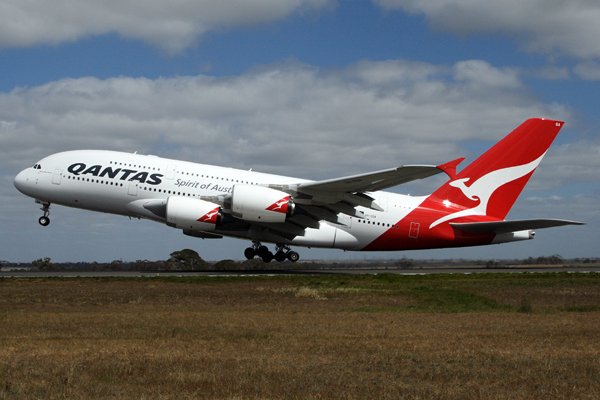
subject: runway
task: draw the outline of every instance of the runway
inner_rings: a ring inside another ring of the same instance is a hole
[[[281,275],[334,275],[383,274],[417,275],[438,274],[469,274],[492,273],[539,273],[556,272],[583,273],[600,272],[600,265],[593,264],[589,266],[536,267],[492,268],[422,268],[398,269],[387,269],[383,268],[377,269],[311,269],[289,270],[233,271],[4,271],[0,272],[0,278],[75,278],[79,277],[86,278],[115,277],[123,278],[148,277],[179,277],[202,276],[258,276]]]

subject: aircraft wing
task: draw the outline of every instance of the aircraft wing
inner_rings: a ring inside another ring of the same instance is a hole
[[[449,223],[453,227],[467,232],[478,233],[492,233],[499,234],[527,230],[548,228],[569,225],[584,225],[585,223],[576,221],[553,219],[529,219],[525,220],[499,221],[466,223]]]
[[[249,231],[267,231],[271,234],[287,239],[304,235],[306,227],[318,229],[321,221],[327,221],[335,224],[346,225],[349,221],[348,217],[364,218],[364,212],[357,210],[359,206],[379,211],[385,211],[369,193],[416,180],[426,178],[444,172],[451,174],[456,169],[456,165],[461,159],[440,166],[424,165],[409,165],[368,173],[327,180],[303,182],[294,184],[269,184],[269,188],[284,192],[293,197],[293,201],[296,207],[296,213],[283,223],[266,223],[257,221],[250,223]],[[230,207],[230,196],[216,196],[204,197],[200,199],[222,205],[226,209]]]
[[[363,174],[314,182],[307,182],[289,185],[270,185],[269,187],[286,192],[293,196],[295,204],[301,207],[306,213],[302,215],[296,215],[290,218],[288,223],[294,224],[304,228],[318,226],[318,221],[323,220],[338,224],[345,225],[348,219],[342,215],[353,216],[359,218],[364,218],[364,213],[355,208],[359,206],[379,211],[385,210],[377,204],[375,199],[366,193],[384,189],[412,181],[425,178],[443,172],[443,170],[435,166],[425,165],[407,165],[400,167]]]
[[[335,214],[341,213],[353,216],[362,217],[362,213],[357,212],[354,207],[361,206],[379,211],[384,211],[381,207],[375,203],[375,199],[365,193],[379,190],[416,180],[425,178],[442,172],[442,169],[435,166],[421,165],[408,165],[395,168],[363,174],[321,181],[300,183],[295,185],[270,185],[270,187],[290,193],[297,204],[309,206],[328,206]],[[321,216],[320,219],[330,220]]]
[[[421,165],[408,165],[395,168],[374,172],[327,180],[300,184],[296,190],[303,193],[326,192],[338,192],[349,193],[381,190],[412,181],[425,178],[443,172],[437,166]]]

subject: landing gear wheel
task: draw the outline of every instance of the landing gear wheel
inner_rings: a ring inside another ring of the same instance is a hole
[[[38,221],[39,221],[40,225],[45,226],[49,225],[50,221],[49,216],[51,203],[42,203],[38,200],[36,200],[36,203],[40,203],[42,204],[42,208],[41,209],[44,213],[42,217],[40,217]]]
[[[266,263],[270,263],[274,259],[278,262],[283,262],[286,258],[292,262],[296,262],[299,258],[298,253],[290,250],[289,246],[282,244],[276,244],[275,253],[274,255],[267,247],[263,245],[258,241],[253,241],[253,245],[250,247],[245,249],[244,256],[249,260],[257,256],[262,259]]]
[[[252,247],[248,247],[250,248],[246,248],[244,252],[244,256],[249,260],[254,258],[256,254],[256,253]]]
[[[285,253],[282,251],[278,251],[275,255],[274,257],[277,262],[283,262],[286,258],[286,253]]]
[[[257,255],[262,258],[268,253],[270,253],[267,247],[260,245],[256,251],[256,255]]]
[[[293,262],[297,262],[299,259],[299,255],[297,252],[293,251],[289,251],[286,256],[289,261]]]
[[[263,262],[268,263],[270,263],[273,259],[273,253],[267,250],[268,251],[261,256]]]

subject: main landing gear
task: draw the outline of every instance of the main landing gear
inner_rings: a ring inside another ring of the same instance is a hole
[[[44,226],[48,226],[50,222],[49,216],[50,212],[50,203],[42,203],[43,207],[40,209],[44,212],[44,216],[40,217],[38,221],[40,225]]]
[[[252,247],[247,248],[244,252],[245,257],[248,259],[252,259],[256,256],[260,257],[265,263],[269,263],[274,259],[278,262],[283,262],[287,258],[289,261],[294,262],[298,261],[299,257],[298,253],[290,250],[289,246],[278,244],[276,246],[276,250],[275,254],[269,251],[267,247],[261,244],[257,241],[254,241]]]

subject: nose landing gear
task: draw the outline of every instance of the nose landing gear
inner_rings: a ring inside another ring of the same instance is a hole
[[[40,217],[38,221],[40,225],[44,226],[48,226],[50,222],[49,216],[50,212],[50,203],[42,203],[43,207],[40,209],[44,212],[44,216]]]
[[[247,259],[251,259],[257,256],[261,258],[265,263],[269,263],[274,259],[279,262],[283,262],[287,258],[289,261],[294,262],[298,261],[299,255],[297,252],[293,251],[286,245],[277,244],[275,254],[269,251],[267,247],[261,244],[257,241],[254,241],[252,247],[247,248],[244,252],[244,254]]]

